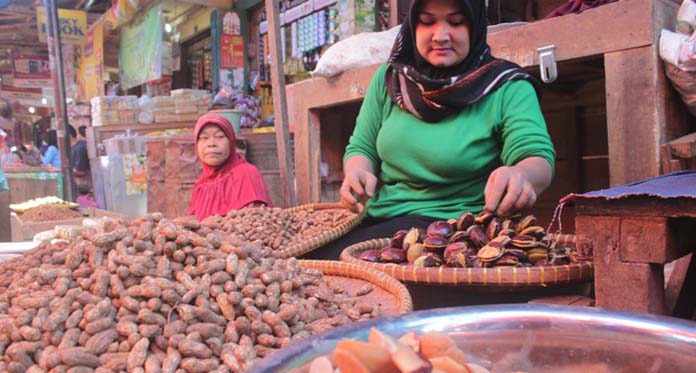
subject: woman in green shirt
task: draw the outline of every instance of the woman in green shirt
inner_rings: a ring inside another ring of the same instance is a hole
[[[306,256],[316,258],[336,259],[347,245],[373,238],[390,237],[395,231],[412,227],[425,227],[435,220],[455,218],[465,211],[478,212],[485,209],[505,216],[533,205],[537,197],[551,182],[555,154],[536,96],[536,81],[516,64],[492,57],[486,41],[487,28],[485,0],[415,0],[402,26],[387,63],[378,69],[369,86],[344,158],[344,180],[340,191],[342,203],[357,209],[366,200],[367,217],[361,226],[346,236]]]

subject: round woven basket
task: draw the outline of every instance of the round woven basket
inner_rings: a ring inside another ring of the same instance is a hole
[[[379,270],[403,282],[418,284],[487,287],[518,287],[523,288],[542,287],[591,281],[593,277],[593,265],[591,261],[586,261],[563,265],[539,267],[505,267],[483,268],[462,268],[442,267],[418,268],[410,264],[374,263],[357,259],[358,255],[363,251],[382,248],[390,244],[391,238],[384,238],[361,242],[348,247],[341,253],[340,260],[347,262]],[[574,243],[575,235],[556,235],[555,237],[559,242]]]
[[[409,313],[413,310],[413,304],[411,295],[405,286],[394,278],[389,276],[382,272],[356,264],[337,261],[315,260],[298,260],[299,266],[308,269],[314,269],[321,270],[325,276],[335,277],[347,287],[352,288],[370,283],[379,288],[374,290],[360,301],[369,301],[370,304],[380,304],[385,310],[385,315],[393,315]]]
[[[279,258],[288,258],[302,255],[321,247],[333,241],[349,232],[357,226],[365,218],[365,212],[357,214],[353,219],[343,223],[334,229],[329,230],[318,236],[313,237],[301,242],[275,251],[275,256]],[[319,204],[307,204],[287,209],[287,211],[293,212],[306,211],[313,211],[327,209],[345,209],[345,207],[339,203],[321,203]]]

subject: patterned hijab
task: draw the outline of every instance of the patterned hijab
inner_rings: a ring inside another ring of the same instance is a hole
[[[485,0],[458,0],[470,25],[470,50],[464,61],[457,65],[445,68],[438,68],[431,65],[421,56],[416,47],[415,29],[418,19],[418,12],[423,2],[429,0],[415,0],[412,5],[396,39],[390,55],[386,74],[387,90],[393,102],[402,109],[427,122],[437,122],[446,117],[456,113],[462,109],[481,100],[509,80],[525,79],[531,81],[538,93],[538,88],[536,80],[515,63],[492,56],[487,41],[487,16]]]

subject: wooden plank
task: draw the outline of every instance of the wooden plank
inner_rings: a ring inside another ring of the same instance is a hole
[[[321,146],[320,142],[321,134],[321,129],[319,117],[319,113],[315,110],[309,110],[309,122],[308,129],[310,146],[309,150],[310,154],[310,166],[309,170],[310,180],[310,192],[311,202],[320,202],[321,190],[320,164],[321,158]]]
[[[552,44],[556,46],[556,60],[561,61],[650,45],[654,42],[653,30],[645,25],[652,25],[653,8],[652,1],[640,0],[623,0],[579,13],[557,17],[489,34],[488,41],[494,56],[510,60],[524,67],[538,65],[537,48]],[[670,4],[676,9],[676,4]]]
[[[693,254],[689,254],[665,266],[665,306],[668,314],[673,315],[673,311],[674,311],[682,291],[683,285],[684,285],[688,270],[692,263]],[[693,291],[691,294],[695,294]]]
[[[308,133],[308,118],[302,118],[303,114],[305,117],[309,115],[308,110],[303,104],[304,96],[295,94],[296,84],[289,84],[286,89],[288,108],[292,108],[289,113],[290,125],[294,127],[294,140],[295,142],[294,153],[296,184],[296,196],[298,204],[307,204],[310,200],[310,178],[309,169],[310,155],[309,151],[310,147],[310,143]]]
[[[664,217],[624,217],[621,221],[620,238],[620,254],[622,262],[643,263],[664,264],[683,256],[686,252],[681,251],[677,245],[676,238],[673,233],[669,223],[669,219]]]
[[[609,152],[610,184],[615,186],[659,175],[660,171],[659,145],[660,133],[655,127],[659,127],[659,108],[655,107],[658,89],[655,78],[658,73],[655,47],[650,46],[605,54],[607,113],[608,148]]]
[[[576,235],[592,239],[593,255],[596,303],[597,307],[619,310],[665,314],[664,299],[664,286],[662,266],[640,263],[624,263],[620,257],[621,218],[605,216],[598,216],[591,219],[584,219],[576,222]]]
[[[664,145],[668,147],[671,156],[681,158],[687,158],[696,157],[696,132],[695,132],[671,141]]]
[[[362,99],[373,76],[379,65],[370,66],[348,70],[335,77],[329,78],[313,78],[301,81],[293,84],[293,95],[299,96],[294,99],[296,104],[306,108],[322,108],[334,106],[344,103],[356,101]]]
[[[678,218],[683,217],[696,218],[696,201],[690,198],[679,198],[661,199],[653,197],[639,196],[633,196],[620,199],[605,200],[601,199],[580,199],[575,201],[575,208],[577,215],[612,216],[640,216],[653,217],[657,216]]]
[[[695,316],[696,308],[696,259],[692,256],[689,260],[682,264],[688,263],[681,286],[679,288],[679,295],[672,311],[673,316],[684,318],[691,319]]]
[[[399,7],[398,8],[399,3],[398,0],[390,0],[388,1],[389,5],[389,11],[390,9],[389,18],[389,27],[391,28],[396,26],[400,23],[398,23]]]
[[[278,4],[275,0],[266,0],[265,5],[267,17],[269,24],[269,40],[271,55],[271,79],[273,88],[273,103],[275,115],[275,126],[281,181],[284,187],[283,194],[283,207],[287,208],[295,205],[296,198],[294,185],[295,181],[293,169],[293,159],[288,155],[289,143],[289,121],[287,108],[283,59],[279,52],[282,51],[280,32],[280,20]]]

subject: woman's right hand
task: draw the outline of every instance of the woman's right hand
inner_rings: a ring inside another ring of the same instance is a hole
[[[354,211],[361,211],[364,207],[366,201],[374,196],[377,183],[377,177],[372,173],[363,169],[353,169],[355,170],[346,171],[342,185],[340,189],[341,203]]]

